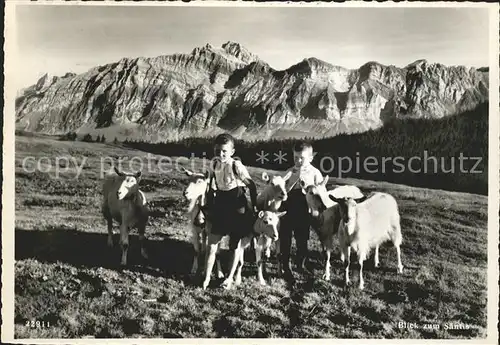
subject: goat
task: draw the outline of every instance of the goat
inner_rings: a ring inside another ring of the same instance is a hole
[[[236,276],[235,285],[241,285],[241,273],[244,262],[244,251],[251,245],[252,239],[254,244],[256,263],[258,268],[257,273],[257,278],[261,285],[267,285],[263,277],[263,252],[269,258],[269,249],[273,242],[277,241],[279,237],[279,218],[286,214],[286,211],[281,212],[265,211],[260,210],[253,226],[254,233],[241,239],[235,253],[231,266],[230,272],[223,285],[226,289],[230,289],[232,285],[235,272],[236,272]],[[239,270],[236,271],[237,265]]]
[[[262,179],[267,183],[265,187],[262,192],[258,194],[256,199],[257,207],[260,210],[278,211],[283,201],[287,201],[286,181],[291,177],[292,173],[290,170],[285,176],[276,175],[270,176],[265,172],[262,173]]]
[[[357,252],[360,267],[359,276],[359,289],[364,289],[364,282],[362,273],[363,263],[369,254],[370,249],[375,248],[375,267],[379,267],[379,246],[387,240],[391,240],[397,251],[398,273],[402,273],[403,267],[401,262],[400,247],[402,240],[400,221],[400,216],[396,200],[390,195],[386,193],[376,192],[360,204],[351,198],[337,198],[330,195],[331,200],[338,203],[341,220],[339,227],[339,240],[344,259],[345,277],[345,285],[349,284],[349,275],[350,253],[351,247]]]
[[[310,224],[318,236],[325,256],[325,272],[322,279],[330,280],[330,273],[331,267],[330,260],[334,245],[334,237],[337,232],[341,217],[338,204],[331,200],[329,196],[333,195],[337,197],[349,197],[361,200],[364,196],[358,187],[350,185],[340,186],[327,192],[326,185],[330,176],[326,175],[321,183],[317,185],[313,185],[305,186],[301,180],[301,187],[306,195],[306,199],[312,219]],[[341,260],[343,260],[343,255],[341,252]]]
[[[261,179],[266,182],[266,186],[264,188],[257,196],[256,201],[256,205],[258,210],[278,212],[283,202],[287,200],[288,196],[286,188],[286,182],[291,176],[292,174],[291,170],[283,176],[279,175],[275,175],[269,176],[267,172],[262,172]],[[270,257],[271,246],[267,246],[266,252],[266,256]],[[277,240],[276,243],[277,250],[279,250],[279,240]],[[280,267],[282,262],[279,262]]]
[[[309,212],[314,216],[318,215],[319,209],[323,204],[323,208],[328,208],[336,204],[328,197],[331,195],[338,198],[349,197],[358,200],[362,200],[364,197],[364,195],[359,188],[353,185],[348,185],[338,186],[332,190],[327,190],[326,185],[329,179],[329,175],[325,175],[322,182],[317,185],[312,185],[306,186],[303,180],[300,181],[301,188],[303,193],[306,194],[306,201],[308,198],[307,194],[316,196],[317,201],[312,203],[309,207]],[[311,205],[315,204],[318,206],[315,210],[311,209]],[[309,197],[310,202],[314,201]]]
[[[117,175],[112,175],[106,178],[103,184],[102,214],[107,222],[108,234],[108,246],[113,247],[113,229],[113,220],[119,221],[120,227],[120,243],[122,250],[121,265],[126,267],[129,244],[129,230],[132,226],[138,228],[141,251],[141,255],[147,259],[147,254],[145,250],[145,229],[148,221],[149,213],[146,203],[145,195],[140,191],[138,186],[141,175],[141,170],[134,174],[126,174],[120,171],[115,166],[114,170]]]
[[[194,249],[194,256],[191,271],[192,274],[196,274],[199,267],[200,253],[202,258],[207,252],[207,238],[211,224],[208,215],[209,210],[207,206],[207,195],[209,187],[209,173],[207,170],[204,174],[191,172],[191,171],[181,167],[181,169],[189,178],[189,182],[183,193],[184,197],[189,203],[187,209],[190,220],[191,242]],[[217,257],[216,261],[217,265],[217,273],[219,279],[224,277],[221,267],[220,261]]]

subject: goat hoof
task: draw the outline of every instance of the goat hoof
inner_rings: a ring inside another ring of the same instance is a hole
[[[223,272],[219,271],[217,274],[217,277],[220,279],[224,278],[224,276]]]
[[[359,287],[360,290],[363,290],[364,288],[364,284],[360,284]]]
[[[203,290],[206,290],[209,284],[209,282],[208,281],[204,281],[202,285]]]
[[[231,289],[232,285],[232,283],[231,279],[227,278],[227,279],[223,281],[222,286],[227,290]]]
[[[264,286],[268,285],[267,284],[265,280],[259,280],[260,285]]]
[[[380,266],[380,263],[376,262],[378,263],[375,263],[374,267],[377,268],[381,267]]]
[[[324,274],[322,278],[327,281],[330,281],[330,275],[328,274]]]
[[[235,285],[237,286],[241,285],[242,281],[242,279],[241,278],[237,278],[235,281]]]
[[[398,267],[398,273],[403,273],[403,266],[399,266],[401,267]]]

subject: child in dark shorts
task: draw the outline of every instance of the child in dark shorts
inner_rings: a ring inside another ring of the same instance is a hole
[[[306,199],[301,186],[301,180],[308,185],[312,184],[316,185],[323,181],[323,176],[320,171],[311,164],[314,155],[312,145],[306,141],[301,141],[296,143],[293,149],[294,155],[294,166],[288,171],[292,171],[292,175],[287,181],[288,199],[283,204],[281,209],[287,211],[282,220],[279,237],[280,241],[281,263],[284,275],[288,278],[293,278],[290,263],[290,255],[292,236],[295,238],[297,249],[297,255],[296,264],[299,270],[305,270],[305,264],[308,253],[308,242],[310,234],[311,218],[309,213]]]
[[[234,146],[234,138],[228,134],[221,134],[215,140],[214,150],[215,157],[210,174],[210,188],[215,189],[215,195],[211,203],[211,228],[208,237],[208,247],[205,278],[203,284],[204,290],[208,286],[212,269],[214,264],[217,248],[223,236],[230,235],[229,248],[234,256],[241,238],[249,235],[253,230],[253,222],[256,209],[256,199],[257,193],[256,186],[242,162],[232,157],[235,151]],[[247,187],[250,192],[251,206],[249,203],[245,193]]]

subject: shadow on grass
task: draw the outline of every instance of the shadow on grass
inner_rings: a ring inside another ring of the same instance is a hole
[[[78,267],[101,267],[120,270],[121,250],[118,239],[118,235],[114,234],[114,248],[107,247],[107,234],[82,232],[74,228],[58,227],[45,230],[27,230],[15,227],[15,259],[20,260],[32,258],[45,263],[63,262]],[[166,237],[161,240],[147,240],[146,247],[149,257],[146,261],[141,257],[138,236],[132,233],[129,237],[128,265],[126,269],[149,274],[155,276],[170,276],[184,278],[189,274],[193,257],[193,249],[190,243]]]

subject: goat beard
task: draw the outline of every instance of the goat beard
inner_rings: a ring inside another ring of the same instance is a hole
[[[196,204],[198,199],[192,199],[194,200],[190,200],[188,205],[187,207],[187,211],[188,213],[193,211],[194,208]]]
[[[355,224],[352,223],[352,221],[349,223],[347,223],[342,220],[341,229],[344,230],[347,235],[351,236],[353,235],[355,231]]]
[[[275,233],[278,233],[277,229],[273,228],[268,227],[270,226],[265,226],[265,230],[258,231],[256,232],[260,235],[264,235],[272,239],[273,238],[274,238]]]

